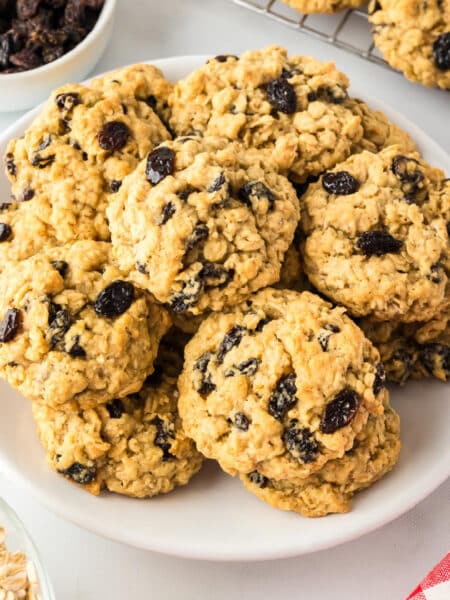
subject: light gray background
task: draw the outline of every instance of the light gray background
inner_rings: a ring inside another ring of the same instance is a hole
[[[40,548],[53,580],[58,600],[116,600],[151,597],[160,600],[259,600],[273,597],[279,600],[303,598],[326,600],[403,600],[425,574],[449,550],[450,481],[412,511],[386,527],[359,540],[331,550],[284,561],[247,564],[206,563],[177,559],[132,549],[100,538],[71,525],[52,515],[0,475],[0,493],[12,504],[23,519]],[[395,107],[426,131],[449,152],[450,94],[412,84],[393,73],[233,5],[227,0],[119,0],[115,31],[105,54],[94,73],[136,61],[177,55],[235,53],[273,43],[283,44],[292,52],[310,54],[324,60],[333,60],[368,97],[373,96]],[[19,114],[0,115],[0,131],[8,126]]]

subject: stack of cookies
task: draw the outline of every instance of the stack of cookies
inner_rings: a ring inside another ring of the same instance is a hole
[[[389,65],[402,72],[409,79],[427,86],[450,90],[450,0],[370,0],[368,8],[369,22],[371,23],[375,44]],[[346,9],[361,7],[368,4],[367,0],[281,0],[293,8],[306,14],[317,13],[333,13]]]
[[[448,299],[450,195],[443,173],[423,162],[408,135],[362,101],[348,97],[348,79],[331,64],[300,56],[289,57],[284,49],[275,46],[237,56],[219,55],[173,86],[153,66],[139,65],[116,71],[86,86],[68,85],[56,91],[23,138],[11,142],[5,158],[15,202],[2,206],[0,257],[0,374],[31,400],[39,434],[51,468],[95,494],[103,489],[136,497],[150,497],[187,483],[206,457],[216,460],[226,473],[239,476],[246,488],[273,506],[311,516],[347,511],[354,493],[371,485],[394,466],[400,450],[398,417],[390,405],[385,379],[404,382],[411,376],[449,378]]]

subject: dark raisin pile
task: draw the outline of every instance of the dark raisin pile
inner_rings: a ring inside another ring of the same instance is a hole
[[[0,73],[11,73],[33,69],[56,60],[79,44],[93,28],[103,7],[104,0],[1,0],[0,5]]]

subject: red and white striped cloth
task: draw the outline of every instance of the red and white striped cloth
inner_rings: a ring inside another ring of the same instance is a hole
[[[436,565],[433,569],[423,580],[418,586],[405,600],[450,600],[450,553],[448,553],[441,562]]]

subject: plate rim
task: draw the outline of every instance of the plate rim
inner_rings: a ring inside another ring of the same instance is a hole
[[[182,541],[176,548],[172,543],[165,544],[160,538],[155,544],[150,540],[137,539],[125,529],[119,534],[108,525],[103,525],[93,517],[83,519],[81,514],[68,514],[64,510],[64,502],[46,490],[36,486],[32,481],[28,481],[26,477],[3,452],[0,444],[0,471],[10,480],[15,482],[34,497],[45,507],[59,517],[87,530],[114,541],[133,547],[187,559],[234,562],[239,561],[251,562],[295,557],[328,549],[357,539],[384,526],[410,511],[432,493],[450,477],[450,466],[439,475],[432,470],[424,477],[427,484],[422,487],[421,492],[393,507],[354,531],[346,532],[344,527],[333,539],[326,539],[309,547],[295,547],[291,542],[288,548],[271,550],[264,549],[259,551],[248,549],[207,548],[202,545],[189,546]],[[367,98],[370,107],[385,112],[392,120],[414,137],[425,141],[428,151],[442,155],[442,159],[450,173],[450,158],[445,150],[423,130],[397,111],[375,97]],[[186,66],[186,72],[190,72],[208,59],[208,55],[199,55],[193,54],[141,61],[141,63],[155,65],[163,71],[181,63]],[[10,138],[17,135],[17,130],[24,130],[39,113],[45,102],[28,111],[8,127],[0,135],[0,146],[6,145]],[[352,96],[364,98],[365,94],[359,94],[358,86],[350,86]],[[115,69],[93,76],[100,77]],[[93,79],[89,77],[83,84]]]

